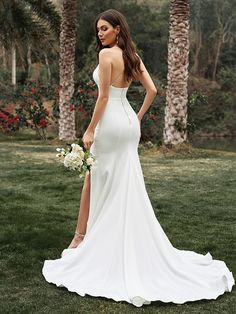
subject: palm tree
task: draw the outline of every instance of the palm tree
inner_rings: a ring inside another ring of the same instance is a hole
[[[75,55],[76,33],[76,16],[77,0],[63,0],[62,5],[62,19],[60,37],[60,81],[59,104],[60,111],[59,128],[59,140],[74,140],[76,136],[75,127],[75,113],[71,104],[71,98],[74,92],[74,71]]]
[[[12,82],[14,86],[16,83],[16,52],[21,53],[25,46],[29,46],[33,43],[39,43],[50,35],[50,32],[53,32],[59,36],[60,22],[60,16],[55,7],[49,0],[42,1],[34,0],[23,0],[19,1],[15,0],[0,0],[0,43],[4,50],[9,51],[12,56]],[[25,59],[22,56],[21,59]]]
[[[165,124],[163,134],[163,141],[166,146],[172,146],[187,141],[187,100],[188,96],[187,91],[188,71],[189,59],[188,61],[189,49],[189,40],[188,36],[189,30],[189,0],[172,0],[170,7],[170,24],[168,50],[168,71],[165,116]]]

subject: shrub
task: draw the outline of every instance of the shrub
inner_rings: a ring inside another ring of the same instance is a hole
[[[190,96],[189,107],[189,122],[194,121],[194,131],[197,131],[202,134],[212,136],[230,136],[236,134],[235,121],[235,108],[236,98],[234,94],[229,92],[223,92],[217,89],[213,89],[206,97],[197,92],[193,93],[192,101]]]
[[[236,92],[236,73],[235,69],[232,69],[228,67],[225,67],[220,70],[217,76],[218,80],[221,85],[221,90],[223,91],[227,91]]]
[[[24,126],[29,127],[35,130],[39,137],[46,141],[46,129],[48,125],[54,118],[52,114],[50,115],[49,111],[45,107],[43,102],[47,99],[54,99],[55,103],[57,102],[57,89],[55,86],[45,85],[41,83],[37,82],[28,82],[27,84],[19,87],[11,94],[11,100],[9,95],[1,105],[2,106],[1,110],[0,123],[1,130],[5,132],[15,131]],[[11,112],[6,108],[13,107]]]

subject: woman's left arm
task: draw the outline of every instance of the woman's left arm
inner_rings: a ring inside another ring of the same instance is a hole
[[[99,56],[99,92],[91,120],[83,136],[83,140],[85,148],[88,149],[90,148],[94,140],[94,131],[105,110],[106,105],[108,101],[111,72],[111,68],[112,64],[110,56],[110,50],[105,48],[100,51]]]
[[[157,93],[157,90],[146,68],[141,59],[140,60],[140,66],[142,71],[137,78],[141,83],[146,90],[146,94],[142,105],[137,115],[138,116],[140,123],[144,115],[151,105]]]

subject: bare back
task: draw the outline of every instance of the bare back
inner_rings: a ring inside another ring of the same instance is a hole
[[[111,77],[110,85],[115,86],[113,87],[123,88],[127,87],[131,84],[125,80],[124,73],[124,62],[123,58],[122,51],[121,49],[117,47],[112,47],[114,48],[110,48],[111,56],[112,60]]]

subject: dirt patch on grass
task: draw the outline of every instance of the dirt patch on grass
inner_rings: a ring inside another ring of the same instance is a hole
[[[24,163],[30,160],[41,164],[45,163],[54,163],[56,159],[56,149],[52,146],[28,144],[16,143],[0,143],[1,152],[5,152],[4,153],[13,155],[17,158],[18,162]]]

